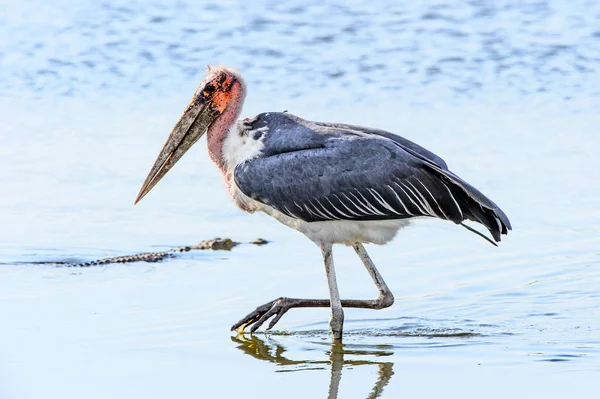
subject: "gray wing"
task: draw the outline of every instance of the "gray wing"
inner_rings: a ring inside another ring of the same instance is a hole
[[[432,152],[409,140],[401,136],[384,130],[347,124],[334,123],[312,122],[317,126],[327,129],[341,129],[346,131],[359,132],[384,137],[389,139],[401,146],[404,150],[417,157],[431,162],[445,170],[449,169],[443,159]]]
[[[315,124],[287,114],[270,113],[259,115],[255,128],[268,127],[268,132],[264,139],[265,147],[261,155],[237,166],[234,175],[236,184],[243,193],[256,200],[268,205],[289,216],[309,222],[332,220],[370,220],[399,219],[423,216],[435,217],[460,223],[467,218],[485,224],[497,241],[510,225],[504,213],[489,199],[446,169],[446,164],[433,154],[419,154],[382,135],[345,130],[341,128]]]

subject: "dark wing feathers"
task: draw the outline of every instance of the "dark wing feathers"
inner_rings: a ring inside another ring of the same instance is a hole
[[[462,208],[465,209],[465,219],[476,221],[486,226],[490,231],[496,241],[500,241],[500,234],[506,235],[512,228],[510,221],[506,215],[497,205],[478,190],[448,170],[442,170],[432,167],[440,173],[442,179],[447,179],[454,191],[454,197],[460,198],[463,204]]]
[[[235,182],[243,193],[288,215],[309,222],[332,220],[372,220],[399,219],[423,216],[435,217],[461,223],[466,219],[478,222],[487,227],[496,241],[511,228],[508,218],[491,200],[447,169],[445,162],[429,151],[391,133],[347,125],[312,123],[289,114],[270,113],[259,115],[255,127],[269,127],[264,140],[265,147],[261,155],[237,166],[235,170]]]

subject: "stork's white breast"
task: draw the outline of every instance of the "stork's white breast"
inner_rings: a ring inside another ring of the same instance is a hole
[[[260,129],[250,130],[244,130],[241,122],[237,122],[234,126],[231,127],[223,143],[223,148],[222,152],[225,163],[229,171],[233,170],[236,166],[245,161],[256,157],[260,154],[264,147],[263,140],[268,129],[265,127]],[[260,137],[256,138],[256,132],[261,132]]]

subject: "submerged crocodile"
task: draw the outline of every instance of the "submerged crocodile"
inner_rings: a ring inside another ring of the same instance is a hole
[[[176,247],[163,252],[151,252],[104,258],[92,261],[80,263],[76,263],[64,261],[46,261],[32,262],[35,264],[47,264],[60,265],[68,267],[86,267],[103,265],[120,263],[143,262],[155,263],[170,258],[174,257],[177,252],[187,252],[193,250],[224,250],[228,251],[241,243],[232,240],[228,238],[213,238],[215,239],[201,241],[197,244],[193,245]],[[260,238],[248,243],[256,245],[263,245],[268,243],[268,241]]]

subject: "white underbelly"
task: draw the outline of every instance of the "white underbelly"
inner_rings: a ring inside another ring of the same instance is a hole
[[[363,243],[384,244],[392,240],[398,231],[410,223],[409,219],[398,219],[363,221],[339,220],[312,222],[308,222],[288,216],[269,206],[252,199],[241,192],[232,180],[230,186],[230,192],[236,204],[242,209],[250,212],[263,211],[287,226],[295,229],[306,235],[309,239],[318,244],[322,243],[343,244],[351,245],[358,242]]]
[[[382,245],[392,240],[400,229],[406,226],[411,222],[407,219],[361,221],[338,220],[315,222],[307,222],[289,217],[275,210],[273,211],[280,214],[276,216],[272,214],[276,219],[285,224],[296,229],[304,234],[315,243],[337,243],[351,245],[358,242],[363,243],[370,243]]]

